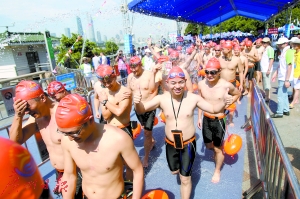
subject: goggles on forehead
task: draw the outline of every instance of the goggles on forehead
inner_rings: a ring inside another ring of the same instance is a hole
[[[177,77],[181,78],[185,78],[185,74],[182,72],[173,72],[168,75],[168,79],[172,79]]]
[[[108,80],[111,76],[112,78],[113,72],[112,74],[103,76],[99,76],[97,73],[96,76],[100,81]]]
[[[137,62],[139,63],[130,63],[130,67],[135,67],[141,65],[141,62]]]

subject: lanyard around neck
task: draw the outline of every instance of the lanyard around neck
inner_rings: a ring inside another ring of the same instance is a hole
[[[175,110],[173,102],[172,96],[171,94],[171,99],[173,111],[176,123],[176,130],[177,128],[177,121],[179,113],[183,98],[184,94],[185,93],[183,93],[179,106],[177,113],[177,115],[176,117]]]

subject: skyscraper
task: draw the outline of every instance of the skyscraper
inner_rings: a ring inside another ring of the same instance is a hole
[[[101,40],[101,35],[100,31],[97,31],[97,42],[99,43],[103,42]]]
[[[66,28],[64,29],[65,33],[65,36],[69,38],[71,37],[70,28]]]
[[[107,40],[107,36],[105,34],[104,36],[104,42],[108,41]]]
[[[88,35],[87,36],[89,37],[87,37],[90,41],[95,42],[96,42],[94,30],[92,17],[91,19],[91,16],[90,19],[88,23]]]
[[[83,30],[81,20],[78,16],[76,17],[77,21],[78,34],[82,36],[83,34]]]

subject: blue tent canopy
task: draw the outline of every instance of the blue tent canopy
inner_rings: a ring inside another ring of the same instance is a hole
[[[140,13],[153,16],[187,22],[194,23],[199,23],[204,24],[209,26],[213,26],[218,24],[233,17],[237,16],[241,16],[258,20],[263,21],[267,20],[274,15],[294,4],[298,0],[205,0],[207,1],[201,0],[132,0],[128,5],[129,10]]]

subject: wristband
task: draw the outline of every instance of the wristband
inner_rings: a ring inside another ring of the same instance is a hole
[[[108,101],[109,100],[104,100],[100,103],[104,106],[105,106]]]

